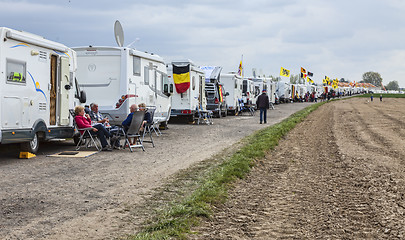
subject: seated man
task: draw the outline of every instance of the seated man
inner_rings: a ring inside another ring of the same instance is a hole
[[[108,145],[106,138],[110,138],[112,136],[111,135],[102,124],[97,124],[93,126],[91,124],[91,119],[89,115],[90,114],[85,114],[84,107],[83,107],[79,105],[75,107],[75,114],[76,112],[75,120],[78,128],[92,128],[92,131],[96,132],[98,137],[100,140],[102,147],[102,151],[111,151],[111,149]],[[111,139],[114,140],[115,142],[115,139]]]
[[[109,119],[105,117],[105,119],[98,110],[98,104],[94,103],[92,103],[91,102],[90,107],[91,110],[89,114],[92,121],[92,124],[93,126],[97,124],[102,124],[114,135],[115,132],[116,134],[117,129],[111,129],[111,125],[109,123]],[[120,142],[118,137],[113,143],[111,140],[111,145],[114,146],[115,149],[120,149]]]
[[[108,118],[104,118],[98,110],[98,105],[96,103],[92,103],[91,102],[90,107],[91,110],[89,114],[92,122],[95,123],[100,123],[106,125],[104,126],[109,126],[109,120]]]
[[[133,114],[138,110],[138,106],[136,104],[132,104],[130,107],[130,112],[127,117],[122,123],[123,129],[124,127],[125,132],[127,131],[132,121]],[[129,139],[130,144],[133,145],[136,141],[136,139]]]

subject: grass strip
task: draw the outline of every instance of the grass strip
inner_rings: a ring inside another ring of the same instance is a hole
[[[405,98],[405,94],[383,94],[385,93],[381,94],[383,97],[384,98]],[[367,94],[363,94],[354,96],[355,97],[370,98],[371,97],[371,93],[365,93]],[[376,93],[372,95],[376,98],[379,98],[380,94]]]
[[[135,240],[172,239],[186,239],[187,234],[191,232],[191,227],[196,226],[202,217],[210,217],[213,205],[226,201],[227,196],[227,192],[232,186],[236,179],[242,179],[249,173],[255,162],[255,160],[264,158],[266,153],[278,145],[279,140],[283,137],[300,122],[304,120],[310,113],[326,102],[321,102],[309,106],[304,109],[293,114],[282,122],[258,131],[242,140],[245,144],[237,151],[217,167],[210,171],[207,178],[203,180],[196,190],[186,197],[181,202],[172,204],[171,206],[161,211],[151,224],[138,234],[129,238]]]

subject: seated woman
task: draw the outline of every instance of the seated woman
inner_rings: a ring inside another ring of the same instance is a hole
[[[97,124],[93,126],[91,124],[91,120],[89,114],[85,114],[84,107],[80,106],[76,106],[75,109],[76,117],[75,115],[75,120],[78,128],[92,128],[92,131],[96,132],[98,137],[100,140],[102,147],[102,151],[111,151],[112,149],[110,148],[106,139],[111,137],[111,135],[102,124]],[[83,132],[82,130],[81,133]]]
[[[146,123],[151,124],[153,120],[150,113],[148,112],[145,113],[145,114],[143,123],[140,130],[142,132],[144,129],[144,127]],[[139,109],[140,111],[144,111],[148,110],[146,108],[146,104],[144,103],[140,103],[139,105]]]

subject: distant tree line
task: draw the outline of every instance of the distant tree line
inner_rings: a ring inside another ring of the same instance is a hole
[[[378,87],[382,86],[382,82],[383,80],[381,76],[378,72],[374,72],[371,71],[364,73],[362,77],[362,81],[360,82],[369,83],[370,83]],[[386,85],[384,86],[386,90],[399,90],[399,86],[398,81],[393,80],[395,81],[391,81]]]

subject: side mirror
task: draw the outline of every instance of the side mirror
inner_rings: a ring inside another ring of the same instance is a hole
[[[85,103],[86,101],[86,93],[84,91],[80,91],[80,94],[79,99],[80,103]]]
[[[229,96],[229,92],[227,92],[226,91],[225,96]]]

